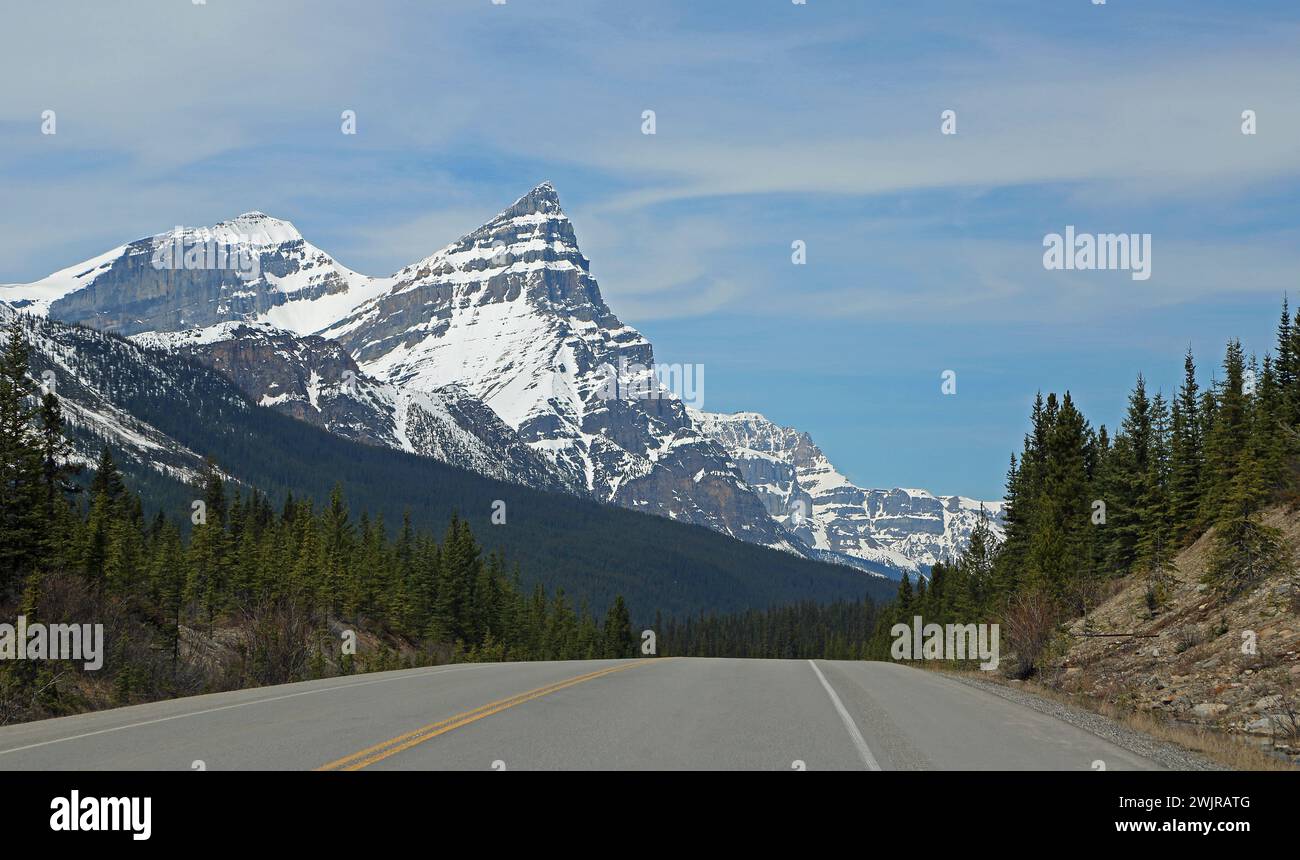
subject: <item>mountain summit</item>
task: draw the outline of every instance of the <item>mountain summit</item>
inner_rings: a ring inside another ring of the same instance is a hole
[[[679,400],[662,390],[652,377],[653,347],[639,332],[621,322],[605,303],[554,187],[544,182],[482,226],[429,257],[395,274],[392,287],[321,333],[344,344],[366,373],[403,391],[426,391],[459,383],[554,463],[556,470],[601,500],[714,528],[737,537],[785,549],[797,549],[797,543],[766,515],[760,500],[740,478],[721,446],[696,431]],[[654,394],[639,398],[609,398],[606,384],[608,372],[628,367],[620,389]]]
[[[124,335],[185,330],[236,321],[267,321],[287,330],[306,334],[334,320],[387,286],[386,282],[352,271],[306,240],[291,223],[255,210],[211,226],[174,229],[123,245],[80,265],[57,272],[33,284],[0,286],[0,299],[21,310]]]

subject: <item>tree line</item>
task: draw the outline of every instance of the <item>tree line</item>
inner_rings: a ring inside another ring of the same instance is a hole
[[[864,659],[870,654],[871,637],[879,612],[877,604],[869,596],[860,601],[839,600],[826,604],[809,601],[766,609],[724,614],[711,613],[683,619],[655,620],[660,653],[673,656],[790,659],[818,658],[851,660]]]

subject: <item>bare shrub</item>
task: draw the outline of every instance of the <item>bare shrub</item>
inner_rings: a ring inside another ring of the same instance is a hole
[[[1059,612],[1054,602],[1045,592],[1035,589],[1017,594],[1010,601],[1003,616],[1010,645],[1014,653],[1014,659],[1007,662],[1012,677],[1024,678],[1032,676],[1041,668],[1040,662],[1056,633],[1059,621]]]
[[[1179,627],[1173,632],[1173,645],[1175,653],[1182,653],[1203,643],[1205,638],[1201,629],[1197,625],[1187,624]]]
[[[1293,745],[1300,740],[1300,697],[1293,695],[1283,695],[1277,707],[1277,712],[1272,717],[1271,722],[1273,735],[1272,740],[1275,745],[1280,740],[1289,745]]]
[[[235,687],[273,685],[293,682],[307,678],[313,657],[319,653],[319,623],[315,615],[304,604],[291,598],[264,600],[241,610],[241,626],[246,632],[237,648],[237,656],[230,670]]]

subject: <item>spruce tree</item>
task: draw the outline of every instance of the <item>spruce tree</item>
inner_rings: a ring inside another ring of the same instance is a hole
[[[1195,363],[1190,347],[1184,360],[1184,378],[1174,402],[1171,419],[1170,460],[1170,515],[1175,536],[1181,540],[1192,534],[1196,529],[1199,519],[1201,503],[1203,456],[1200,409]]]
[[[631,626],[630,614],[622,595],[618,595],[609,608],[604,625],[604,656],[612,658],[627,658],[635,655],[636,641]]]
[[[329,613],[336,616],[345,609],[349,615],[355,612],[360,596],[360,586],[353,558],[354,535],[349,512],[344,501],[342,486],[336,482],[331,492],[329,507],[324,510],[323,536],[325,607]]]
[[[29,350],[20,317],[15,317],[8,330],[8,338],[0,357],[0,597],[11,588],[21,588],[23,580],[35,568],[47,539],[45,533],[42,451],[35,429],[37,414],[34,404],[37,387],[29,377]]]
[[[1280,319],[1277,329],[1277,352],[1275,362],[1277,381],[1281,397],[1284,402],[1284,415],[1289,416],[1292,397],[1297,379],[1297,357],[1293,350],[1294,344],[1293,323],[1290,316],[1288,299],[1284,294]]]
[[[1223,498],[1221,511],[1215,526],[1215,537],[1204,581],[1221,594],[1231,596],[1238,594],[1266,577],[1291,572],[1290,555],[1279,530],[1264,524],[1261,517],[1262,476],[1257,463],[1248,459],[1241,470],[1236,474]]]
[[[1152,442],[1152,425],[1151,402],[1147,397],[1144,378],[1140,374],[1129,399],[1127,412],[1107,459],[1105,484],[1102,488],[1102,498],[1106,505],[1106,523],[1103,538],[1106,547],[1105,562],[1110,572],[1116,575],[1127,575],[1137,562],[1144,529],[1143,515],[1145,502],[1151,493],[1147,481],[1151,478],[1150,457]]]
[[[68,460],[73,451],[72,444],[65,434],[65,424],[59,399],[51,390],[43,395],[39,411],[39,431],[41,451],[44,517],[52,530],[60,518],[57,506],[61,504],[65,495],[76,491],[76,486],[69,481],[76,470]]]
[[[112,456],[111,449],[106,445],[101,450],[90,486],[90,508],[80,555],[80,568],[83,575],[95,587],[102,586],[106,579],[106,564],[114,531],[123,514],[122,505],[127,493],[120,473]]]
[[[472,585],[476,580],[480,563],[479,550],[467,523],[454,515],[447,530],[440,554],[436,596],[434,600],[430,631],[433,636],[447,642],[464,641],[468,638],[471,606],[470,601]]]
[[[1140,500],[1140,531],[1137,549],[1137,567],[1146,570],[1157,569],[1167,570],[1173,533],[1169,494],[1170,474],[1170,413],[1162,395],[1158,392],[1151,402],[1151,426],[1146,473],[1143,483],[1143,494]]]
[[[1027,581],[1060,598],[1070,598],[1084,582],[1093,577],[1090,561],[1093,536],[1091,522],[1091,489],[1087,468],[1093,436],[1086,420],[1074,405],[1071,395],[1067,392],[1057,405],[1055,394],[1049,395],[1045,414],[1050,420],[1043,457],[1042,491],[1032,519],[1034,530],[1030,542],[1027,563]]]
[[[900,581],[895,606],[895,614],[902,622],[910,624],[915,608],[913,590],[908,573],[905,571]]]
[[[1300,426],[1300,308],[1297,309],[1289,327],[1279,326],[1279,357],[1285,356],[1289,374],[1283,386],[1283,400],[1285,404],[1284,416],[1291,427]],[[1282,346],[1285,339],[1286,347]]]

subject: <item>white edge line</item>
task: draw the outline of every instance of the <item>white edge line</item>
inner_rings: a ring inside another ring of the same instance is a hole
[[[845,707],[836,693],[815,662],[811,658],[808,662],[813,669],[846,727],[862,760],[869,771],[881,771],[882,769],[869,748],[851,715]]]
[[[485,664],[472,664],[440,667],[431,671],[415,674],[336,685],[305,691],[258,699],[200,710],[181,713],[159,718],[107,728],[29,744],[22,746],[0,750],[0,756],[64,742],[82,739],[129,729],[162,723],[183,718],[199,716],[217,712],[333,691],[342,690],[399,680],[411,680]]]

